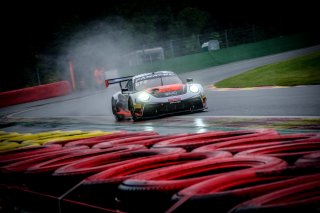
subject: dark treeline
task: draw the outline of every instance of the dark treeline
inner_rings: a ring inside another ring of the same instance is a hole
[[[6,57],[5,59],[6,69],[2,69],[0,91],[9,90],[60,80],[61,76],[56,74],[54,62],[51,58],[57,58],[64,46],[72,39],[74,34],[94,22],[100,21],[112,23],[112,30],[119,32],[124,29],[139,43],[178,38],[197,34],[250,25],[255,25],[280,34],[286,34],[304,31],[316,30],[316,9],[309,2],[282,4],[270,1],[256,1],[252,2],[240,1],[232,1],[186,0],[182,1],[176,0],[111,0],[107,1],[81,1],[65,3],[54,1],[42,1],[21,3],[14,2],[4,7],[8,11],[3,18],[2,33],[4,37],[3,43]]]

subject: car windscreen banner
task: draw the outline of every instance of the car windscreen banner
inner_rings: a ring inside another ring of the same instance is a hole
[[[175,74],[171,73],[153,73],[155,74],[145,75],[140,77],[136,77],[135,80],[135,82],[139,82],[142,81],[156,78],[165,77],[176,76]]]

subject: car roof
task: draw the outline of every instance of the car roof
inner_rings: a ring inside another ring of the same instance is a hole
[[[166,74],[171,74],[176,75],[174,72],[170,71],[155,71],[157,72],[152,72],[140,74],[133,77],[133,80],[137,78],[139,78],[153,75]]]

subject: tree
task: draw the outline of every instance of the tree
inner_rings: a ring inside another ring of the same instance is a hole
[[[196,8],[188,7],[181,10],[177,17],[177,25],[178,29],[176,29],[176,32],[180,32],[181,36],[187,36],[191,34],[198,34],[202,32],[208,24],[209,17],[210,17],[208,13],[200,10]]]

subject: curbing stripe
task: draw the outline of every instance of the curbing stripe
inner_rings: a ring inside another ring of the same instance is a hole
[[[303,86],[267,86],[253,87],[237,88],[218,88],[213,85],[208,85],[207,88],[208,91],[240,91],[255,90],[272,89],[291,88],[289,87],[305,87]]]

